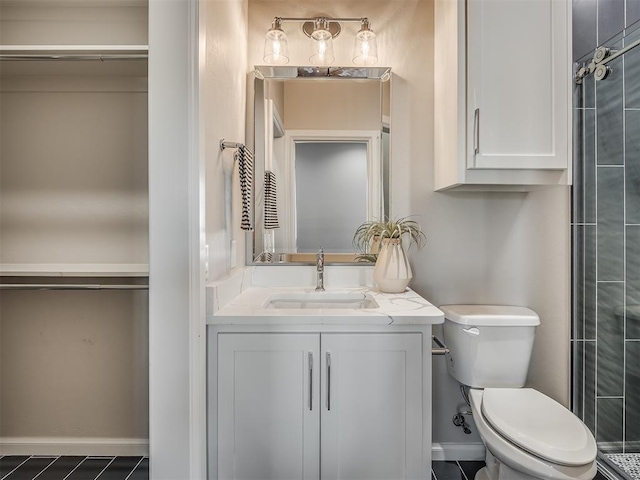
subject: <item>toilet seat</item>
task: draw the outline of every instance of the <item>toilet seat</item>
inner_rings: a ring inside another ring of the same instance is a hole
[[[594,438],[583,423],[570,411],[552,399],[533,389],[490,388],[484,390],[482,398],[482,414],[491,426],[506,439],[524,450],[545,460],[561,465],[573,466],[584,465],[594,460],[597,450]]]
[[[479,434],[488,451],[501,462],[515,470],[536,479],[559,480],[592,480],[598,471],[594,453],[594,458],[585,465],[575,466],[562,465],[545,460],[524,450],[505,438],[491,426],[482,412],[482,402],[484,390],[480,389],[470,389],[469,396],[473,418]]]

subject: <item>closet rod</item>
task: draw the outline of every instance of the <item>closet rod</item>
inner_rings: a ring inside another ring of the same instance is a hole
[[[120,284],[48,284],[0,284],[0,290],[149,290],[149,285]]]
[[[29,61],[33,60],[44,61],[53,61],[57,60],[74,61],[98,61],[121,60],[144,60],[148,59],[148,54],[144,53],[140,54],[93,54],[74,54],[70,53],[68,54],[0,54],[0,60],[21,61]]]

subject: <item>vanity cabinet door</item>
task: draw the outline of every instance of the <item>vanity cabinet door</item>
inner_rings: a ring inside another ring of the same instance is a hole
[[[321,438],[321,471],[323,480],[394,480],[423,478],[423,434],[422,335],[418,333],[373,334],[321,334],[322,351],[321,388],[322,395]]]
[[[219,334],[218,340],[218,479],[258,480],[319,479],[320,422],[319,363],[319,334],[262,334]]]

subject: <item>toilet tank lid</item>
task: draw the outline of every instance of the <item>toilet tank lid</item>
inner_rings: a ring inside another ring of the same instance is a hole
[[[445,319],[462,325],[485,326],[536,326],[540,324],[539,316],[532,310],[526,307],[518,306],[494,305],[444,305],[439,307],[444,313]]]

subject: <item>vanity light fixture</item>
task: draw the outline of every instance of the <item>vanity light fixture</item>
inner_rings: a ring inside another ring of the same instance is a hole
[[[265,34],[264,59],[268,64],[285,64],[289,62],[288,45],[287,34],[281,29],[281,19],[277,17],[273,20],[271,29]]]
[[[282,22],[303,22],[302,29],[306,36],[312,39],[310,61],[312,65],[330,65],[335,59],[333,51],[333,39],[339,35],[342,29],[339,22],[359,22],[361,27],[355,38],[352,58],[355,65],[370,66],[376,64],[378,59],[377,52],[376,34],[371,30],[368,18],[330,18],[324,17],[308,18],[286,17],[275,17],[270,28],[265,37],[264,59],[267,64],[283,65],[289,62],[287,34],[282,29]]]

